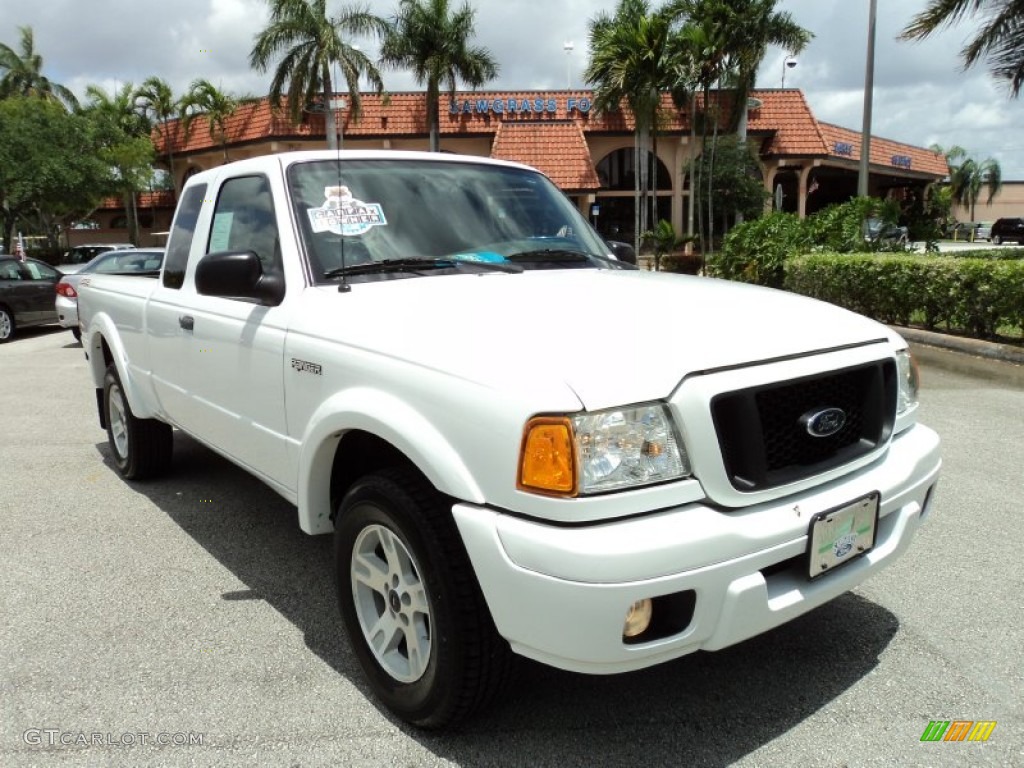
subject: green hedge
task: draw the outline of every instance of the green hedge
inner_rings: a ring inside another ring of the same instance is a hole
[[[965,333],[978,338],[995,338],[999,329],[1011,328],[1024,332],[1024,260],[1009,261],[978,258],[955,258],[944,256],[832,254],[810,254],[786,259],[784,285],[787,290],[825,300],[887,323],[907,325],[916,320],[926,327]]]

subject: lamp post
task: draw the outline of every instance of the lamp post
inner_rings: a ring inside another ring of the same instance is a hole
[[[343,130],[342,114],[347,106],[347,102],[345,98],[341,97],[334,97],[330,99],[328,107],[334,113],[337,132],[337,145],[338,149],[343,148],[344,135]]]
[[[870,0],[864,93],[862,130],[861,135],[860,162],[858,180],[858,197],[868,197],[869,179],[870,147],[872,114],[875,33],[876,23],[876,0]]]
[[[571,90],[571,56],[574,49],[574,43],[571,41],[565,41],[563,45],[563,49],[566,53],[567,71],[567,90]]]
[[[792,55],[788,55],[784,60],[782,70],[781,87],[785,88],[786,71],[795,67],[798,61],[796,57]]]

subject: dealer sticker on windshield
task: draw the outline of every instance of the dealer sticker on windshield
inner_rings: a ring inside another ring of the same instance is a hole
[[[854,559],[870,550],[874,546],[878,517],[880,495],[876,492],[840,508],[816,514],[811,521],[809,531],[808,562],[808,576],[813,578]]]
[[[320,208],[312,208],[307,211],[312,229],[314,233],[330,232],[343,236],[356,236],[364,234],[374,227],[388,225],[381,204],[364,202],[355,198],[347,186],[340,185],[325,187],[324,191],[326,200]]]

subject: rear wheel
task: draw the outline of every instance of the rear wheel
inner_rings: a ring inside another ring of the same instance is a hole
[[[5,343],[13,338],[15,327],[15,323],[13,315],[6,307],[0,306],[0,343]]]
[[[108,440],[114,462],[120,474],[127,479],[140,480],[156,476],[166,470],[170,462],[173,448],[173,435],[171,426],[154,419],[138,419],[132,412],[114,364],[107,368],[104,380],[104,402],[105,418]]]
[[[422,728],[439,728],[459,720],[492,700],[506,679],[511,656],[507,643],[497,634],[445,499],[413,471],[392,470],[364,477],[353,486],[339,506],[335,535],[336,570],[341,614],[352,645],[376,696],[399,717]]]
[[[993,244],[998,245],[1002,244],[1002,238],[1000,235],[996,234],[991,236],[991,240]]]
[[[76,341],[81,341],[81,330],[77,327],[73,327],[71,330],[73,336]]]

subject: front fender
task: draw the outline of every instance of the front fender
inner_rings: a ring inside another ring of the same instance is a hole
[[[83,343],[87,345],[90,371],[95,389],[103,388],[105,372],[108,364],[103,348],[105,342],[112,362],[116,368],[123,390],[133,414],[139,418],[152,418],[158,415],[156,405],[137,376],[133,375],[123,341],[112,318],[104,313],[99,313],[91,318],[87,331],[83,338]]]
[[[408,458],[439,491],[465,501],[480,503],[484,501],[482,492],[457,451],[424,415],[404,401],[379,390],[360,387],[337,393],[320,405],[310,419],[300,445],[298,489],[299,522],[302,530],[310,534],[328,533],[334,529],[331,520],[330,480],[337,444],[348,430],[362,430],[386,441]]]

